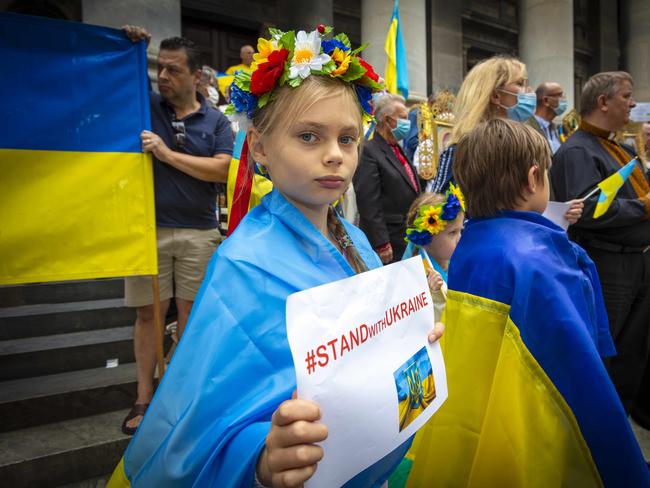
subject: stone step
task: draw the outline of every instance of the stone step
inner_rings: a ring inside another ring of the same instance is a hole
[[[26,285],[0,287],[0,307],[11,307],[44,303],[55,303],[74,302],[88,300],[97,300],[115,298],[122,298],[124,294],[124,278],[104,279],[42,283]]]
[[[25,486],[37,488],[59,486],[104,475],[111,472],[118,463],[131,438],[120,431],[121,422],[128,412],[127,409],[33,427],[0,434],[0,478],[2,486],[13,487]]]
[[[99,368],[0,382],[0,425],[0,432],[4,432],[122,409],[130,408],[136,399],[136,370],[135,363],[126,363],[113,368]]]
[[[108,359],[118,359],[120,364],[133,362],[134,358],[132,337],[133,333],[133,325],[104,329],[10,340],[0,342],[0,381],[49,375],[71,371],[104,367]]]
[[[41,336],[45,334],[62,334],[85,331],[95,330],[135,323],[135,309],[124,307],[123,298],[109,298],[111,299],[94,300],[47,304],[34,304],[0,308],[0,341]]]

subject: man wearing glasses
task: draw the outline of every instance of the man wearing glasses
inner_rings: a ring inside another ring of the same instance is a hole
[[[567,101],[561,86],[557,83],[553,82],[544,82],[537,87],[536,92],[537,102],[535,114],[528,119],[527,123],[541,133],[548,141],[553,155],[557,150],[561,144],[557,127],[553,122],[554,118],[561,115],[566,111],[567,105]]]
[[[150,91],[152,131],[143,131],[141,135],[143,151],[153,154],[161,314],[164,318],[171,299],[175,298],[178,315],[178,333],[182,334],[209,260],[220,240],[216,213],[217,185],[226,183],[233,147],[233,137],[229,121],[221,112],[210,107],[203,96],[197,90],[202,72],[198,51],[192,42],[182,38],[175,37],[161,41],[157,64],[159,94]],[[153,316],[153,301],[150,279],[141,277],[130,277],[125,280],[126,306],[136,307],[137,317],[134,332],[134,341],[138,384],[136,404],[124,421],[121,429],[127,434],[134,434],[153,395],[156,338]],[[150,36],[143,27],[123,26],[124,33],[135,42],[142,40],[149,42]]]

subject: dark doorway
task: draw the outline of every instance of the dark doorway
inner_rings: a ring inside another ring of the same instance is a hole
[[[259,35],[258,31],[202,20],[192,17],[182,16],[182,36],[195,42],[202,55],[201,62],[223,73],[230,66],[241,63],[239,54],[241,46],[248,44],[256,48]]]

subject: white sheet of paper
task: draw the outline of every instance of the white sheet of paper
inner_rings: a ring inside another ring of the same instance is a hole
[[[630,110],[630,119],[635,122],[650,122],[650,102],[636,102],[636,106]]]
[[[546,218],[562,228],[566,231],[568,229],[569,223],[567,219],[564,216],[570,207],[571,204],[567,202],[563,202],[549,201],[547,207],[545,211],[542,215]]]
[[[411,437],[447,399],[446,373],[439,343],[429,345],[427,337],[434,324],[434,311],[421,257],[413,258],[338,281],[293,294],[287,299],[287,333],[296,369],[298,397],[314,401],[320,405],[323,423],[328,427],[328,437],[322,444],[324,455],[315,474],[305,485],[309,488],[330,488],[340,486],[391,452]],[[400,416],[398,389],[401,385],[403,405],[414,405],[413,409],[402,408],[406,415]]]

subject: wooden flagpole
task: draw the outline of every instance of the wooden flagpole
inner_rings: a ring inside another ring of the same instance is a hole
[[[162,378],[165,368],[163,345],[164,341],[164,326],[163,319],[160,312],[160,297],[158,275],[152,275],[152,284],[154,315],[154,325],[156,332],[156,337],[157,341],[156,348],[156,358],[158,373],[158,377],[159,383]]]

